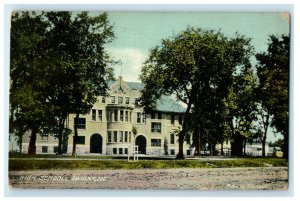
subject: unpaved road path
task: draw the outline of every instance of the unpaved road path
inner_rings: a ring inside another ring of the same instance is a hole
[[[72,188],[81,189],[173,189],[206,190],[287,190],[288,186],[288,167],[258,167],[254,168],[218,168],[196,169],[181,168],[177,169],[150,169],[122,170],[75,170],[27,171],[9,171],[9,183],[12,188],[33,188],[37,189],[44,188],[55,188],[68,189]]]

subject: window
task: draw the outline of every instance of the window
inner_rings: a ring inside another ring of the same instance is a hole
[[[128,140],[128,131],[125,131],[125,142],[129,141]]]
[[[141,113],[138,112],[137,115],[137,123],[141,123]]]
[[[113,148],[113,154],[117,154],[117,148]]]
[[[128,131],[125,131],[125,143],[129,142],[128,141]]]
[[[138,107],[138,98],[135,98],[135,106]]]
[[[171,124],[174,125],[175,123],[175,115],[173,113],[171,116]]]
[[[128,97],[125,98],[125,103],[128,105],[130,102],[130,98]]]
[[[54,146],[53,151],[54,153],[58,153],[58,146]]]
[[[115,102],[115,96],[111,96],[111,103],[114,104]]]
[[[123,104],[123,97],[118,97],[118,104]]]
[[[190,144],[190,134],[187,134],[186,137],[186,143],[189,144]]]
[[[58,134],[53,134],[54,139],[52,140],[56,142],[58,141]]]
[[[84,118],[79,118],[77,124],[78,122],[77,128],[80,129],[86,129],[86,119]],[[74,124],[76,119],[77,118],[74,118]]]
[[[182,121],[183,121],[182,115],[179,115],[179,124],[182,125]]]
[[[49,141],[48,140],[48,134],[44,134],[40,137],[42,137],[42,141],[45,142]]]
[[[92,109],[92,120],[95,121],[96,121],[96,110],[94,109]]]
[[[186,150],[186,154],[189,155],[190,155],[190,150]]]
[[[124,151],[126,153],[123,153],[127,155],[128,153],[128,148],[125,148]]]
[[[102,99],[102,103],[105,103],[105,97],[103,95]]]
[[[123,131],[120,131],[119,134],[120,134],[119,137],[119,142],[123,142]]]
[[[102,121],[102,110],[98,110],[98,120],[101,121]]]
[[[171,149],[170,152],[171,155],[175,155],[175,150],[173,149]]]
[[[114,121],[116,121],[117,123],[118,119],[118,110],[114,110]]]
[[[151,146],[156,147],[161,147],[161,139],[151,139]]]
[[[117,142],[117,131],[114,131],[113,142]]]
[[[108,131],[108,143],[111,143],[112,132],[110,131]]]
[[[131,132],[129,132],[129,143],[131,143]]]
[[[161,123],[156,122],[152,122],[151,125],[151,132],[154,132],[161,133]]]
[[[77,136],[76,144],[85,144],[85,136]],[[73,142],[75,140],[75,136],[73,136]]]
[[[170,134],[170,144],[174,144],[175,142],[175,136],[172,132],[172,134]]]
[[[120,110],[120,121],[123,122],[124,120],[124,111],[122,110]]]
[[[112,119],[113,111],[108,111],[108,121],[111,122],[112,122]]]
[[[119,154],[123,154],[123,148],[119,148]]]
[[[133,112],[129,112],[129,120],[131,123],[132,119],[131,121],[132,113]]]
[[[125,121],[128,122],[128,111],[125,111]]]
[[[158,119],[162,119],[162,113],[160,112],[158,112]]]
[[[48,153],[48,146],[42,146],[42,153]]]
[[[144,112],[142,115],[142,122],[145,123],[146,123],[146,114]]]
[[[155,119],[155,113],[151,113],[151,119]]]

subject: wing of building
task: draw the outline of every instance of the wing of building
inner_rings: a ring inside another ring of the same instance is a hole
[[[140,96],[140,92],[143,87],[142,83],[124,81],[120,76],[117,81],[110,83],[109,96],[105,97],[100,96],[89,113],[80,116],[78,127],[77,154],[127,155],[132,149],[132,145],[139,145],[139,154],[152,155],[176,155],[178,147],[178,138],[175,131],[181,128],[182,119],[185,108],[172,98],[164,95],[157,103],[157,111],[152,114],[144,114],[143,109],[137,106],[136,101]],[[37,153],[56,153],[58,142],[56,138],[51,135],[43,136],[37,135],[36,147]],[[69,154],[72,152],[73,138],[73,132],[64,144],[64,151]],[[29,135],[23,135],[22,151],[26,154],[28,147]],[[71,129],[73,129],[75,114],[70,114],[68,119],[67,126]],[[190,143],[189,137],[184,144],[185,154],[190,155]]]

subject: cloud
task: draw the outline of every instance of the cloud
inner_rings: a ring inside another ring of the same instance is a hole
[[[114,66],[115,72],[115,76],[119,76],[122,74],[122,75],[125,81],[138,82],[140,82],[138,78],[141,72],[141,69],[142,65],[147,58],[147,55],[138,49],[132,48],[109,48],[108,51],[112,57],[116,60],[120,60],[121,64]],[[122,73],[121,72],[121,66],[122,68]]]

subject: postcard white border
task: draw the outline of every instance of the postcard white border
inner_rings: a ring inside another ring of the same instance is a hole
[[[9,69],[5,67],[9,66],[9,35],[10,15],[11,11],[18,10],[67,10],[78,11],[82,10],[97,11],[172,11],[195,11],[199,12],[203,11],[208,12],[289,12],[291,16],[291,39],[292,43],[291,50],[290,93],[291,91],[290,102],[290,108],[294,108],[294,52],[293,42],[294,40],[294,5],[290,4],[271,5],[263,4],[235,4],[231,5],[225,4],[216,4],[186,5],[164,4],[160,5],[150,4],[143,5],[133,4],[129,5],[123,4],[89,5],[83,4],[79,5],[57,4],[12,4],[10,5],[4,5],[4,67],[2,76],[4,77],[4,111],[4,132],[4,159],[4,196],[11,197],[50,197],[54,196],[63,197],[93,197],[97,196],[112,197],[110,196],[135,197],[143,196],[156,197],[172,196],[179,197],[253,197],[289,197],[294,195],[294,144],[290,143],[289,178],[289,190],[285,191],[251,191],[251,193],[248,191],[184,191],[178,190],[174,191],[164,190],[160,191],[148,190],[65,190],[40,190],[30,189],[32,190],[16,189],[12,190],[8,188],[8,142],[8,127],[8,121],[7,117],[9,113],[8,108]],[[294,110],[290,110],[290,142],[294,141]]]

